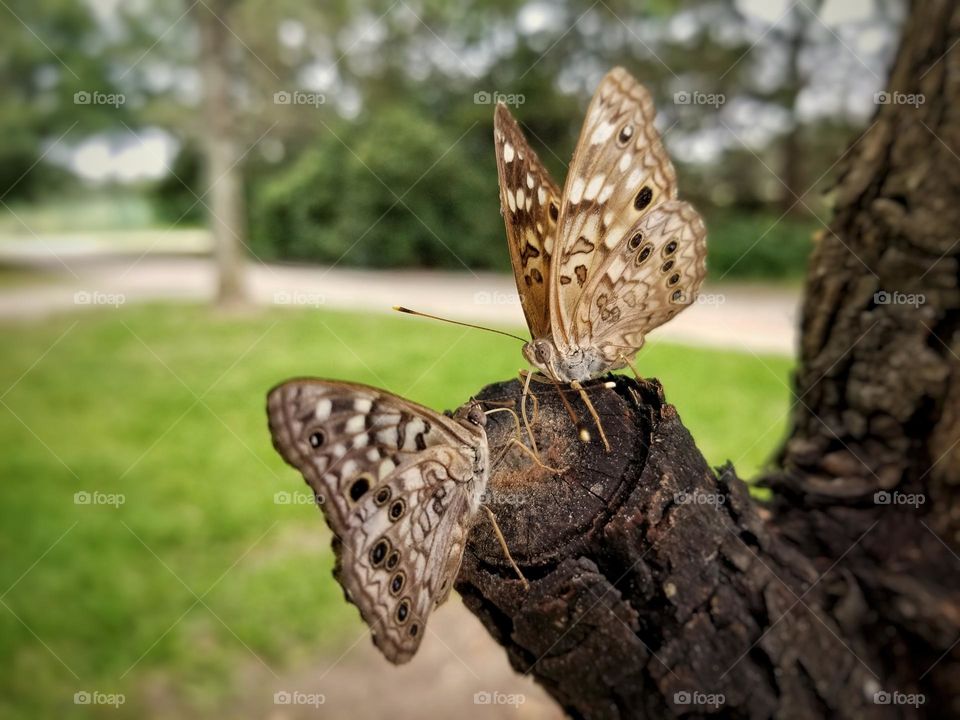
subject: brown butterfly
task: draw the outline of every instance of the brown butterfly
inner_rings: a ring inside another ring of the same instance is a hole
[[[577,383],[625,366],[645,341],[646,335],[693,302],[705,276],[706,234],[702,219],[690,203],[677,200],[676,173],[654,126],[655,110],[649,93],[624,68],[615,68],[603,78],[590,104],[562,193],[528,144],[518,124],[503,104],[496,106],[494,134],[503,214],[516,283],[532,339],[522,350],[529,362],[554,380]]]
[[[488,483],[489,453],[485,430],[486,416],[478,403],[470,403],[448,417],[382,390],[358,384],[318,379],[293,379],[269,391],[267,409],[274,446],[287,462],[299,471],[313,490],[334,536],[335,576],[370,628],[374,642],[388,660],[398,664],[408,661],[419,647],[430,612],[448,598],[462,560],[466,538]]]

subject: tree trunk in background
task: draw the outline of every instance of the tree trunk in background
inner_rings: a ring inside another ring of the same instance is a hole
[[[729,466],[712,473],[657,384],[620,380],[613,391],[593,385],[591,395],[611,439],[610,454],[597,443],[583,444],[551,385],[538,387],[539,417],[533,428],[545,463],[564,469],[558,474],[534,466],[514,450],[491,472],[490,503],[531,589],[516,581],[485,521],[472,532],[457,588],[520,672],[531,673],[574,718],[704,717],[865,718],[960,717],[960,329],[960,6],[952,0],[916,0],[889,81],[891,103],[880,105],[874,124],[848,151],[841,167],[831,228],[818,239],[807,277],[791,434],[780,455],[781,468],[760,481],[774,491],[770,504],[754,502]],[[488,436],[495,452],[517,432],[509,414],[491,415]],[[520,395],[515,383],[488,387],[478,397],[497,406]]]
[[[954,552],[960,543],[960,268],[960,45],[960,6],[947,0],[927,0],[914,3],[888,85],[888,103],[879,107],[875,122],[844,159],[835,191],[835,215],[829,231],[819,237],[807,278],[792,433],[782,452],[783,472],[768,480],[777,493],[776,508],[781,529],[809,553],[840,560],[864,586],[871,610],[900,628],[885,651],[891,656],[913,653],[927,683],[960,687],[957,661],[960,632],[960,560]],[[913,494],[925,500],[918,508],[908,503]],[[850,545],[870,528],[874,528],[852,550]]]
[[[241,304],[245,298],[243,271],[246,224],[243,175],[238,148],[238,129],[231,95],[232,77],[230,70],[231,34],[227,24],[229,20],[230,0],[208,0],[193,6],[193,13],[199,33],[199,62],[204,98],[203,142],[205,159],[206,195],[204,202],[208,208],[218,275],[217,302],[222,305]]]
[[[797,115],[797,99],[807,83],[807,78],[800,66],[800,55],[806,43],[809,27],[816,19],[822,5],[822,0],[808,0],[807,2],[795,4],[791,12],[793,25],[785,37],[787,52],[786,70],[782,93],[786,97],[787,107],[793,125],[782,140],[779,175],[783,186],[780,204],[782,212],[806,212],[800,199],[807,190],[803,185],[805,156],[801,122]]]

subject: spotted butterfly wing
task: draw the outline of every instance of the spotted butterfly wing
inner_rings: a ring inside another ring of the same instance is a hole
[[[295,379],[275,387],[268,395],[267,411],[274,446],[285,460],[300,472],[313,491],[334,535],[333,545],[337,559],[334,573],[349,600],[358,607],[373,636],[374,642],[388,660],[397,664],[409,661],[420,645],[430,611],[448,597],[462,559],[467,532],[487,483],[488,453],[482,413],[475,405],[450,418],[381,390],[362,385],[315,379]]]
[[[527,323],[533,337],[545,337],[550,331],[548,297],[551,258],[553,254],[560,203],[559,189],[528,143],[521,129],[504,104],[498,104],[495,112],[494,134],[501,200],[501,211],[505,223],[509,249],[516,282]]]
[[[572,311],[572,338],[576,346],[593,347],[614,367],[622,366],[621,358],[628,358],[644,344],[646,334],[671,318],[692,303],[705,277],[706,229],[700,216],[690,204],[679,200],[668,200],[655,207],[628,230],[626,242],[619,243],[590,276]]]
[[[558,230],[557,253],[552,268],[550,303],[551,331],[561,353],[577,347],[596,347],[613,363],[621,355],[629,358],[642,343],[644,335],[688,304],[669,301],[680,290],[682,297],[692,299],[704,277],[705,232],[702,220],[690,204],[677,202],[676,173],[654,125],[655,111],[650,93],[622,68],[615,68],[604,77],[591,101],[565,183]],[[666,246],[675,247],[660,263],[646,262],[647,253],[662,253]]]

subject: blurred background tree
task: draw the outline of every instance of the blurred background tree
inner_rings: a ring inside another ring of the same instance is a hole
[[[713,278],[797,276],[824,208],[820,192],[841,147],[867,125],[903,12],[900,3],[882,0],[762,3],[756,0],[659,1],[638,5],[620,0],[590,3],[492,0],[335,2],[312,8],[289,2],[174,2],[87,5],[45,0],[23,7],[22,22],[7,23],[3,72],[11,100],[0,119],[6,134],[0,192],[24,198],[53,183],[64,194],[132,193],[149,208],[144,221],[176,228],[208,222],[237,248],[255,258],[381,267],[506,268],[491,138],[493,101],[505,95],[549,168],[562,183],[586,102],[602,74],[614,64],[623,64],[649,86],[657,101],[661,131],[680,171],[682,192],[701,207],[708,220]],[[133,144],[151,143],[152,172],[92,172],[82,153],[96,142],[116,161]],[[122,105],[73,104],[74,92],[123,93]],[[29,41],[22,27],[42,28],[47,47]],[[18,184],[16,179],[35,162],[45,170]],[[774,239],[766,233],[783,214]],[[740,258],[751,245],[762,250]]]

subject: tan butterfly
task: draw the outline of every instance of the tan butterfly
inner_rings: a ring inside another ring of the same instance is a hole
[[[520,128],[503,103],[496,107],[494,132],[501,196],[501,205],[516,282],[532,339],[522,349],[529,362],[556,381],[577,383],[625,366],[644,342],[647,334],[693,302],[705,276],[705,228],[699,213],[688,203],[677,200],[676,173],[654,126],[655,110],[649,93],[624,68],[615,68],[603,78],[590,104],[562,193],[528,144]]]
[[[268,395],[267,411],[274,447],[290,465],[299,470],[314,492],[334,536],[333,546],[337,558],[334,574],[371,629],[374,642],[388,660],[397,664],[409,661],[420,645],[429,613],[448,598],[462,560],[466,538],[488,482],[489,454],[485,430],[486,416],[477,403],[468,404],[449,417],[381,390],[359,384],[317,379],[294,379],[275,387]]]

